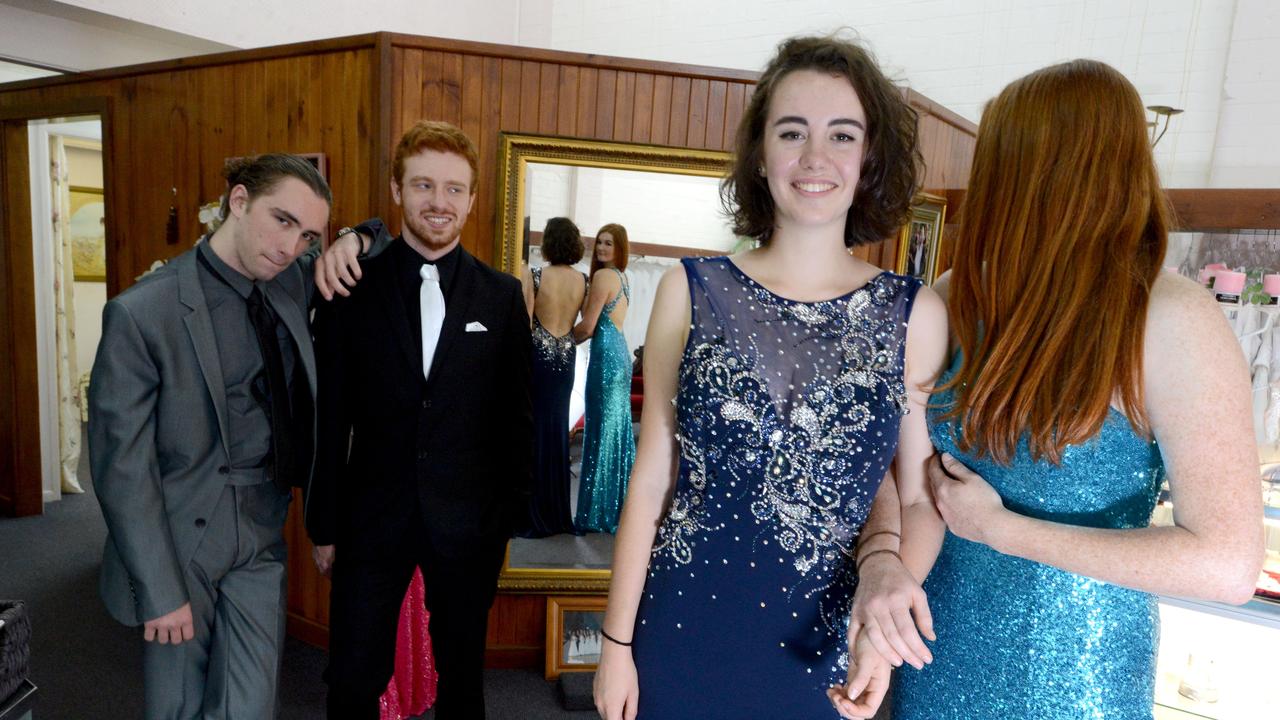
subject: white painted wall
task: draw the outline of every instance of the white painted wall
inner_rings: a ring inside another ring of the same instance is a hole
[[[229,50],[232,46],[162,30],[140,23],[123,21],[108,15],[88,12],[46,0],[4,0],[0,5],[0,56],[75,71],[113,67]],[[0,82],[19,78],[0,78]]]
[[[59,74],[57,71],[49,70],[8,62],[0,61],[0,84],[11,82],[51,76]]]
[[[217,2],[196,2],[192,0],[64,0],[66,4],[242,48],[249,48],[383,31],[511,44],[519,43],[520,18],[525,4],[533,11],[549,11],[550,0],[383,0],[371,3],[359,3],[348,0],[297,0],[290,2],[251,0],[221,0]],[[546,34],[551,24],[535,15],[527,25],[531,32]]]
[[[759,70],[781,38],[800,33],[822,33],[850,26],[875,52],[893,77],[976,122],[983,103],[1009,82],[1037,68],[1076,57],[1092,57],[1113,64],[1135,83],[1147,103],[1185,108],[1156,149],[1164,181],[1169,187],[1280,186],[1280,141],[1276,141],[1280,104],[1280,31],[1275,0],[801,0],[706,0],[694,4],[663,0],[555,0],[550,44],[557,49]]]
[[[3,0],[0,4],[0,54],[74,69],[104,67],[237,47],[254,47],[383,30],[735,68],[759,69],[780,39],[793,34],[851,28],[876,52],[891,76],[975,121],[984,102],[1008,82],[1036,68],[1075,57],[1092,57],[1111,63],[1133,80],[1148,103],[1185,108],[1156,150],[1166,186],[1280,186],[1280,143],[1274,140],[1280,125],[1280,4],[1273,0],[798,0],[703,0],[694,3],[659,0],[477,0],[465,3],[436,0],[388,0],[369,6],[338,0],[227,0],[214,4],[192,0]]]
[[[1210,185],[1214,187],[1280,187],[1280,4],[1274,0],[1238,0],[1222,95],[1222,109],[1217,131]]]

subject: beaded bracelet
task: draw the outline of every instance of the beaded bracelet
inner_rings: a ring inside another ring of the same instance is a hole
[[[901,562],[901,557],[898,551],[886,548],[872,551],[858,559],[855,564],[855,572],[860,572],[860,569],[867,559],[875,555],[884,553],[891,554]]]

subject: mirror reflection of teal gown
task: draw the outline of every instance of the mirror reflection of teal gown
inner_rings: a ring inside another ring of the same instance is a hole
[[[628,283],[620,271],[614,269],[621,282],[621,289],[602,309],[591,340],[591,351],[585,386],[585,415],[581,478],[575,524],[579,531],[615,533],[635,456],[635,449],[630,398],[632,370],[631,356],[624,336],[611,320],[611,314],[622,296],[630,300]]]
[[[975,718],[1152,720],[1159,614],[1156,598],[1151,594],[1114,585],[996,551],[948,532],[936,564],[924,582],[938,639],[931,647],[935,661],[920,671],[905,665],[894,671],[893,720],[955,720]],[[1136,434],[1124,415],[1112,409],[1098,435],[1084,443],[1066,448],[1060,466],[1032,459],[1024,437],[1009,467],[958,449],[955,422],[940,418],[954,397],[950,390],[935,395],[927,414],[935,448],[952,454],[986,479],[1002,497],[1007,508],[1027,516],[1078,526],[1121,529],[1147,527],[1165,471],[1156,442]]]

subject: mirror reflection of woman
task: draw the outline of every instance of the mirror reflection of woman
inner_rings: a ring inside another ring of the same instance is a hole
[[[847,621],[857,579],[855,543],[893,458],[906,504],[926,494],[925,463],[931,451],[924,419],[925,390],[946,361],[946,315],[941,300],[918,280],[882,270],[854,256],[849,249],[888,238],[905,221],[919,176],[915,113],[862,47],[838,39],[809,37],[786,40],[763,72],[739,125],[732,166],[721,190],[737,236],[759,239],[761,247],[729,257],[684,258],[659,283],[645,343],[645,399],[638,455],[617,538],[595,693],[596,707],[607,720],[674,718],[835,718],[825,692],[848,679]]]
[[[527,270],[522,278],[526,302],[532,323],[531,396],[534,420],[534,482],[528,524],[520,533],[523,537],[542,537],[574,531],[570,507],[569,408],[574,379],[576,348],[572,330],[586,295],[587,277],[572,266],[581,260],[584,248],[578,227],[568,218],[556,217],[548,220],[542,237],[541,254],[548,264]]]
[[[573,329],[574,338],[580,342],[590,338],[590,358],[585,386],[585,417],[581,474],[575,523],[579,532],[615,532],[635,455],[630,396],[632,368],[631,357],[622,329],[630,300],[630,288],[624,272],[628,259],[629,245],[625,228],[618,224],[606,224],[597,233],[591,266],[591,284],[580,322]]]

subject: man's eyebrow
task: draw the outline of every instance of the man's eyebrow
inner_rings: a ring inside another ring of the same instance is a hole
[[[283,216],[291,222],[300,226],[302,225],[298,218],[288,211],[282,208],[273,206],[272,210],[276,213]]]
[[[444,180],[439,182],[447,185],[451,185],[463,187],[469,187],[469,183],[461,180]],[[419,175],[408,178],[407,182],[424,181],[433,182],[437,182],[435,179],[424,175]]]

